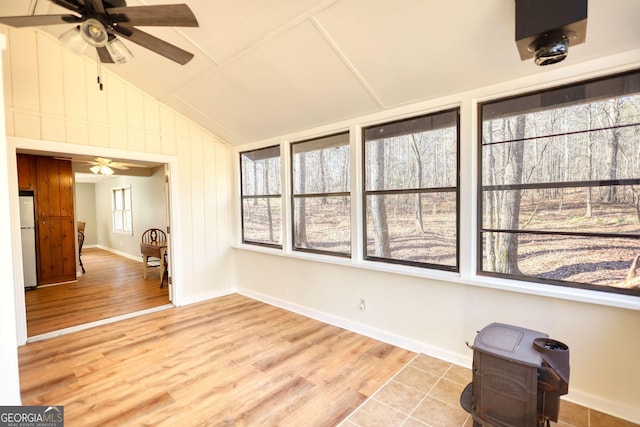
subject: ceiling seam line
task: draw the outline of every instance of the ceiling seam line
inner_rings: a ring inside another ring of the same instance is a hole
[[[291,29],[299,25],[308,19],[312,19],[315,14],[327,8],[339,0],[327,0],[326,2],[307,11],[287,21],[273,30],[251,43],[251,45],[228,58],[218,63],[215,71],[223,69],[260,48],[269,42],[285,33]]]
[[[221,60],[212,57],[207,53],[196,43],[178,29],[174,29],[191,43],[198,50],[204,53],[215,65],[211,67],[208,67],[201,72],[194,76],[192,80],[181,85],[175,88],[174,93],[185,87],[192,82],[197,80],[204,76],[216,74],[221,72],[229,66],[257,50],[274,39],[280,36],[308,19],[313,19],[314,15],[328,8],[339,0],[325,0],[320,4],[296,16],[254,41],[248,46],[229,57],[225,59]]]
[[[380,108],[384,109],[385,107],[384,103],[377,95],[371,86],[367,82],[363,75],[359,71],[356,66],[352,63],[333,38],[329,34],[316,17],[311,17],[310,19],[314,26],[331,47],[354,76],[361,84],[372,99],[377,103]]]
[[[190,103],[183,99],[179,96],[175,95],[171,95],[172,98],[189,108],[194,112],[201,116],[203,119],[216,125],[220,128],[228,132],[232,131],[218,121],[207,115],[198,108],[197,108]],[[232,146],[232,144],[218,134],[211,131],[208,131],[211,136],[227,145]],[[186,118],[185,114],[175,112],[181,115]],[[167,99],[168,97],[164,98]]]

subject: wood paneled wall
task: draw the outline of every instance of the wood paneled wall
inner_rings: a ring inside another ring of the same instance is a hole
[[[33,192],[35,213],[37,265],[38,273],[38,285],[71,281],[76,279],[76,243],[74,222],[73,180],[71,163],[49,157],[17,154],[18,184],[20,190],[28,190]]]

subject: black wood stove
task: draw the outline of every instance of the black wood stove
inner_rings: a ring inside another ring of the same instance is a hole
[[[472,382],[466,387],[461,396],[461,406],[473,416],[474,427],[483,426],[508,427],[535,427],[549,425],[551,421],[557,421],[559,412],[560,396],[568,393],[569,371],[569,347],[563,343],[549,338],[547,334],[510,325],[498,323],[492,323],[478,332],[473,345],[473,357]]]

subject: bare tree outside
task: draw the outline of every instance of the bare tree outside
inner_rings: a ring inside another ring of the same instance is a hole
[[[640,252],[640,210],[638,202],[640,186],[640,80],[637,75],[628,74],[515,98],[489,102],[481,106],[482,135],[481,166],[482,195],[481,202],[481,271],[524,279],[530,277],[558,284],[566,283],[618,292],[639,292],[627,288],[624,281],[632,262]]]
[[[458,210],[457,203],[458,186],[457,165],[458,133],[457,129],[458,113],[456,109],[370,127],[365,130],[365,162],[366,256],[381,260],[455,271],[457,267]]]
[[[349,133],[343,133],[292,144],[292,183],[294,207],[293,211],[294,239],[294,249],[344,256],[349,255],[351,250],[351,240],[349,154]]]
[[[295,220],[294,225],[294,244],[296,247],[309,246],[309,243],[307,239],[306,214],[306,198],[299,198],[294,200],[294,216]],[[306,153],[302,152],[295,160],[297,165],[299,174],[303,177],[306,176]],[[297,190],[301,194],[306,193],[306,179],[301,179],[297,184]]]
[[[389,257],[391,253],[389,239],[388,224],[385,199],[379,196],[375,196],[371,198],[371,216],[373,223],[373,236],[375,248],[374,255],[380,257]],[[373,161],[370,165],[372,188],[377,190],[381,190],[385,188],[384,184],[385,178],[385,170],[384,162]],[[384,144],[380,143],[374,145],[375,154],[378,159],[384,157]]]
[[[241,171],[242,225],[242,236],[243,242],[277,246],[281,246],[281,199],[280,182],[281,178],[280,157],[280,146],[276,146],[240,153]]]
[[[411,147],[415,157],[417,184],[416,188],[422,188],[422,178],[423,174],[422,167],[422,154],[419,149],[415,134],[411,134]],[[425,233],[424,226],[422,208],[422,193],[417,193],[416,196],[415,217],[416,227],[416,232]]]
[[[626,280],[634,259],[640,254],[640,71],[605,78],[480,104],[478,236],[478,273],[510,278],[640,295],[640,289],[631,288]],[[363,205],[364,259],[458,272],[459,218],[459,111],[454,109],[363,128]],[[352,236],[349,134],[345,132],[291,144],[293,249],[349,257]],[[280,152],[278,146],[241,153],[243,242],[281,246],[282,195],[280,189]]]

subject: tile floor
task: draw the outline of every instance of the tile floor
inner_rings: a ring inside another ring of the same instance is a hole
[[[469,414],[461,408],[459,401],[463,389],[471,380],[471,370],[422,354],[417,356],[343,422],[340,427],[460,427],[472,427],[473,421]],[[567,401],[562,401],[558,423],[550,423],[555,426],[566,427],[640,427],[640,426]]]

